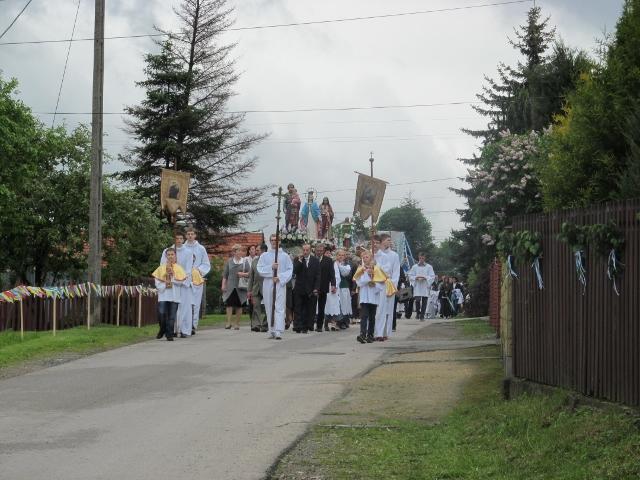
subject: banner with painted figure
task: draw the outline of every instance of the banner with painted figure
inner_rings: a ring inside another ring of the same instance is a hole
[[[190,178],[190,173],[167,169],[162,169],[161,180],[161,206],[162,210],[174,216],[179,209],[184,215],[187,210],[187,200]]]
[[[359,174],[356,195],[354,210],[354,214],[358,213],[363,221],[365,221],[372,216],[373,222],[377,222],[383,201],[387,182],[368,175]]]

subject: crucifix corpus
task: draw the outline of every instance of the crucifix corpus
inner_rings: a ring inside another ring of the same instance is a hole
[[[280,242],[280,226],[281,214],[282,200],[285,195],[281,186],[279,189],[277,193],[272,193],[272,196],[277,197],[278,201],[277,207],[276,224],[276,234],[275,257],[274,263],[277,265],[278,263],[278,257]],[[273,329],[275,316],[276,294],[277,286],[274,284],[272,291],[271,319],[271,326]],[[277,267],[273,269],[273,276],[275,279],[278,275],[278,269]]]

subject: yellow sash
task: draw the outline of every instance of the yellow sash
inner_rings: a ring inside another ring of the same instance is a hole
[[[203,284],[204,284],[204,280],[200,272],[197,268],[193,268],[192,271],[192,281],[193,285],[199,286]]]
[[[152,274],[153,277],[161,281],[166,281],[166,265],[164,264],[158,267]],[[173,266],[174,278],[179,281],[182,281],[186,279],[186,275],[184,271],[180,265],[174,264]]]
[[[385,282],[386,294],[387,297],[393,296],[397,291],[396,287],[391,280],[386,274],[379,266],[375,265],[374,270],[373,281],[377,283]],[[354,276],[355,281],[362,276],[365,270],[364,266],[359,266]]]

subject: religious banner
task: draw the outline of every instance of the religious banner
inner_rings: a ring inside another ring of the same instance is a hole
[[[375,223],[378,218],[384,197],[387,182],[364,174],[359,174],[356,195],[354,210],[354,214],[358,213],[364,222],[371,216]]]
[[[190,178],[190,173],[167,169],[162,169],[161,180],[161,206],[162,210],[173,215],[179,210],[185,215],[187,208],[187,200]]]

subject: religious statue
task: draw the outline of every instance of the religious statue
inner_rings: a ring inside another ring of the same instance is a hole
[[[337,226],[333,229],[337,231],[337,238],[342,244],[343,248],[350,249],[352,245],[353,239],[353,225],[348,216],[341,224],[335,225]]]
[[[331,233],[331,228],[334,218],[334,213],[329,201],[328,197],[324,197],[322,203],[320,207],[321,215],[320,238],[324,239],[328,239]]]
[[[285,232],[294,232],[298,229],[299,216],[301,201],[300,197],[293,183],[290,183],[287,187],[288,193],[286,193],[284,197],[285,219]]]
[[[307,202],[304,204],[300,213],[300,229],[307,234],[307,238],[310,240],[315,240],[319,239],[321,215],[319,206],[315,201],[315,195],[313,190],[309,190],[307,193]]]

